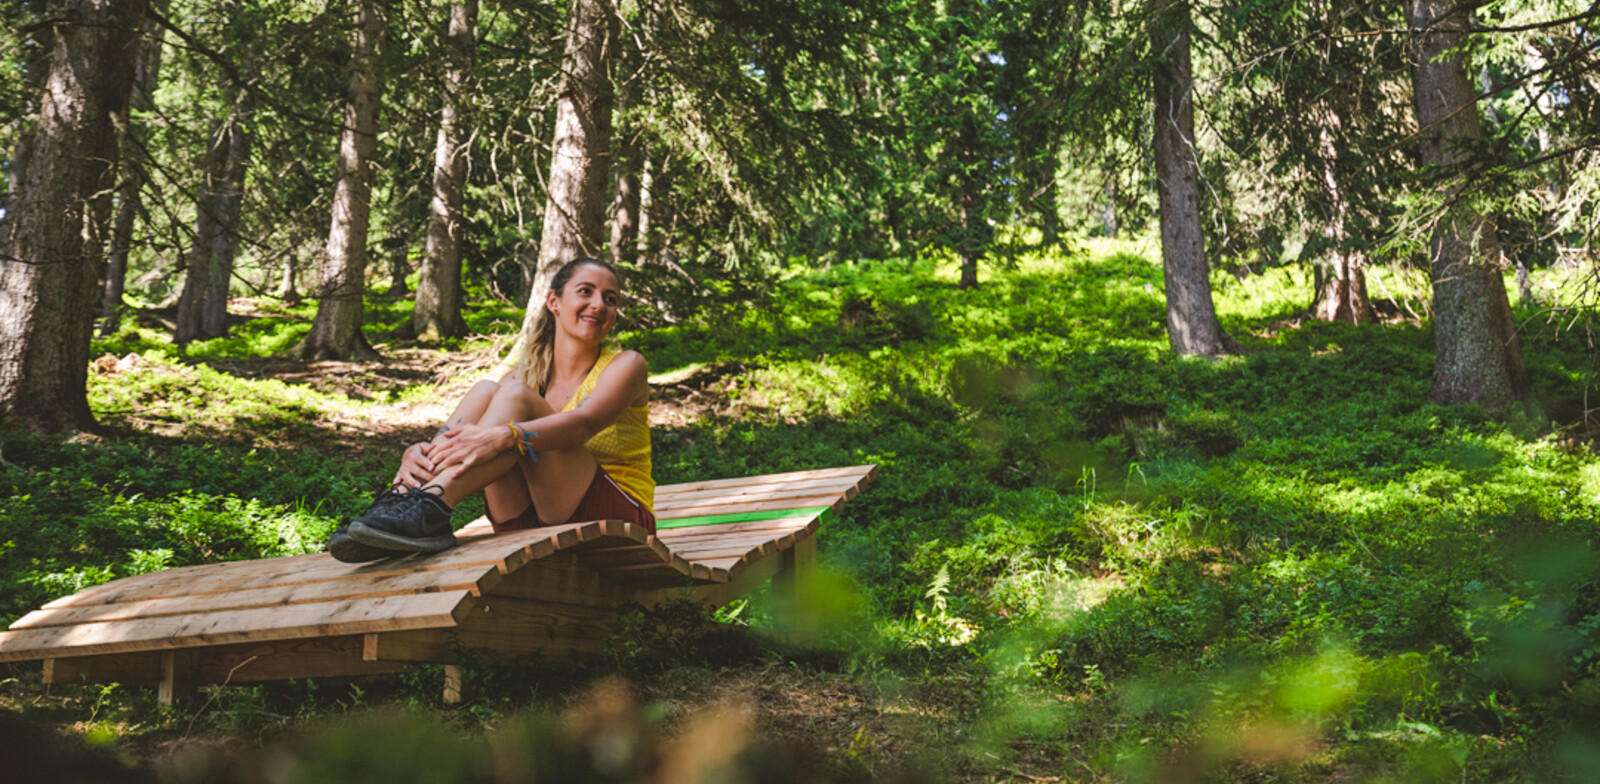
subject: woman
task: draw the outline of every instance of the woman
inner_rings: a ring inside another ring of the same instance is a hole
[[[475,384],[431,442],[413,444],[405,450],[391,490],[382,493],[365,513],[330,537],[327,550],[340,561],[359,562],[416,552],[438,552],[456,544],[449,521],[451,509],[477,490],[484,490],[490,522],[497,532],[583,520],[623,520],[655,530],[649,435],[647,367],[641,354],[602,346],[615,321],[620,296],[618,274],[608,263],[595,259],[580,259],[564,265],[553,278],[545,303],[507,361],[512,368],[497,380]]]

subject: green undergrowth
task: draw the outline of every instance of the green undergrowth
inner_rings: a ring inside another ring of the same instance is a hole
[[[1173,358],[1166,346],[1161,270],[1149,246],[1089,242],[987,268],[980,289],[958,291],[951,259],[866,262],[790,272],[757,308],[713,310],[671,326],[621,334],[667,383],[727,391],[728,400],[686,425],[654,430],[656,480],[663,483],[864,463],[877,464],[878,478],[821,529],[823,576],[795,610],[762,591],[721,611],[722,621],[821,632],[825,654],[752,651],[872,683],[886,713],[905,703],[945,742],[916,741],[943,774],[975,781],[1024,774],[1101,781],[1198,780],[1373,781],[1569,781],[1600,757],[1600,553],[1600,465],[1578,420],[1595,385],[1584,313],[1552,320],[1532,302],[1518,305],[1526,355],[1546,411],[1507,415],[1428,403],[1434,337],[1425,322],[1359,326],[1304,321],[1310,281],[1292,267],[1213,279],[1220,318],[1247,353],[1213,361]],[[214,369],[204,362],[280,352],[302,316],[274,318],[183,354],[133,327],[104,346],[130,365],[91,376],[95,411],[122,429],[104,439],[64,445],[7,433],[0,445],[1,615],[9,620],[50,598],[116,576],[181,564],[308,551],[385,474],[384,449],[289,448],[370,403]],[[695,642],[617,641],[627,655],[591,665],[651,679],[650,649],[669,648],[672,661],[705,661]],[[1384,271],[1385,313],[1426,300],[1425,281]],[[503,336],[515,330],[518,313],[485,304],[474,326]],[[834,750],[861,765],[874,741],[865,725]],[[518,710],[513,678],[491,712]],[[404,317],[394,302],[369,314],[382,323]],[[636,617],[638,630],[695,623]]]

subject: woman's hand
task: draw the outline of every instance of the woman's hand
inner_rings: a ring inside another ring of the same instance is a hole
[[[401,463],[393,482],[414,489],[419,488],[432,481],[437,473],[435,464],[429,456],[435,446],[428,442],[420,442],[409,445],[403,453]]]
[[[434,448],[429,456],[439,472],[458,465],[463,470],[469,469],[475,465],[493,459],[513,446],[510,430],[503,425],[496,426],[466,425],[444,434],[445,441]]]

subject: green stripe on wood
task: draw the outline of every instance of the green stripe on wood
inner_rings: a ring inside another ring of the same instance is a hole
[[[761,521],[806,516],[819,516],[825,523],[831,515],[831,506],[812,507],[702,516],[658,520],[656,529],[660,530],[733,523]]]

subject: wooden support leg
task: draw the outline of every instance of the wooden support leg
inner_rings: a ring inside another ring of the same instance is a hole
[[[444,668],[445,681],[443,695],[443,702],[447,705],[457,705],[462,702],[468,686],[466,677],[460,665],[446,664]]]
[[[177,700],[185,699],[194,691],[198,678],[198,652],[193,649],[178,649],[161,652],[161,678],[158,688],[158,703],[164,706],[173,705]]]
[[[781,553],[782,563],[778,572],[774,577],[774,593],[778,602],[791,608],[791,623],[789,637],[791,643],[808,646],[817,644],[817,620],[810,606],[811,602],[807,594],[816,571],[817,541],[816,537],[808,537]]]

